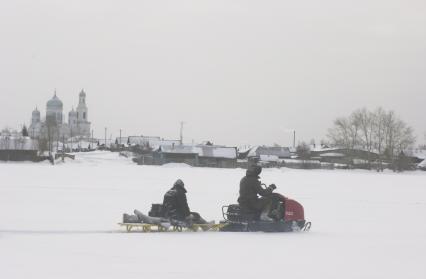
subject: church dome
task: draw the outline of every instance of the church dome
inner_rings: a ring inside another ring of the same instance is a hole
[[[36,107],[35,109],[32,113],[33,116],[40,116],[40,112]]]
[[[58,108],[62,109],[63,105],[62,101],[56,96],[56,92],[54,96],[54,97],[47,102],[47,107],[50,108]]]
[[[69,113],[69,117],[77,117],[77,113],[74,109],[74,107]]]

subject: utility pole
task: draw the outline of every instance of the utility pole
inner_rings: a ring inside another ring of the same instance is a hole
[[[183,129],[185,122],[181,121],[180,124],[180,145],[183,145]]]
[[[65,135],[63,135],[63,139],[62,154],[62,162],[64,162],[65,152]]]
[[[120,129],[120,136],[119,140],[120,148],[121,150],[121,141],[122,133],[122,129]]]
[[[295,149],[296,145],[295,147],[296,137],[296,132],[294,129],[293,134],[294,132],[293,137],[293,146]]]
[[[72,127],[71,125],[70,134],[71,144],[70,153],[73,153],[73,136]]]
[[[92,134],[91,132],[92,135],[91,146],[94,151],[94,147],[93,149],[94,142],[94,131],[92,128]]]
[[[105,127],[105,150],[107,146],[107,127]]]

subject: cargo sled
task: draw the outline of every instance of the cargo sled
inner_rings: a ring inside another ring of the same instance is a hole
[[[213,222],[203,224],[191,223],[170,219],[165,217],[164,213],[164,209],[162,204],[152,204],[151,211],[146,215],[141,212],[137,210],[134,210],[135,215],[131,216],[127,214],[123,214],[123,222],[117,224],[121,225],[119,226],[125,227],[127,232],[137,231],[142,232],[177,232],[190,231],[194,232],[201,231],[219,231],[226,224],[216,224]],[[132,221],[131,219],[125,217],[132,217]]]

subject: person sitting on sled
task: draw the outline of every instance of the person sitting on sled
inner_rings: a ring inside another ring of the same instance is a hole
[[[163,206],[166,218],[168,218],[173,222],[182,222],[188,225],[195,224],[210,224],[202,218],[199,213],[195,212],[191,212],[189,208],[186,195],[187,191],[184,186],[184,182],[180,179],[178,179],[170,190],[168,190],[164,196],[163,202]]]
[[[261,166],[253,165],[247,169],[246,174],[240,181],[240,186],[238,202],[242,210],[248,212],[260,213],[260,219],[264,221],[282,220],[283,211],[282,207],[272,193],[276,188],[275,184],[271,184],[268,188],[263,188],[259,176],[262,170]]]
[[[171,225],[176,225],[188,227],[194,224],[207,224],[208,226],[203,227],[203,230],[208,230],[210,225],[214,225],[214,221],[208,222],[201,217],[199,213],[189,211],[186,194],[187,192],[181,179],[178,179],[173,186],[164,196],[163,204],[164,216],[158,217],[153,217],[144,214],[140,211],[136,209],[134,211],[134,215],[130,215],[126,213],[123,214],[123,223],[136,223],[159,224],[165,227],[169,227]]]

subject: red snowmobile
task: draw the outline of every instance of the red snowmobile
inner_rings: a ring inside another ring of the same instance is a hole
[[[306,222],[304,214],[304,208],[300,203],[294,200],[277,193],[273,193],[274,197],[278,200],[284,210],[283,211],[283,216],[277,221],[266,221],[260,220],[260,212],[247,212],[242,210],[238,204],[233,204],[222,207],[222,212],[224,219],[221,223],[225,225],[221,229],[221,231],[230,232],[255,232],[259,231],[268,232],[282,232],[305,231],[309,231],[311,227],[311,222]]]

